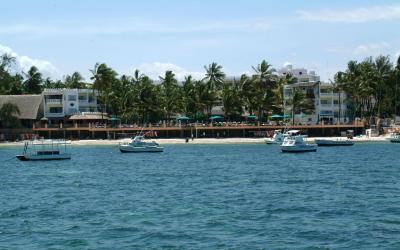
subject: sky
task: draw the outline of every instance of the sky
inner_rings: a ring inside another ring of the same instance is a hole
[[[132,75],[135,68],[155,79],[164,74],[166,70],[173,70],[179,79],[191,73],[196,78],[204,77],[204,66],[214,62],[222,65],[225,73],[231,76],[252,72],[252,68],[265,59],[276,69],[281,68],[284,63],[289,62],[296,67],[304,67],[321,75],[321,79],[327,81],[339,70],[345,70],[348,60],[362,60],[368,56],[387,55],[394,61],[400,54],[400,0],[339,0],[335,1],[313,0],[282,0],[278,1],[260,0],[158,0],[147,1],[108,0],[15,0],[0,2],[2,11],[0,17],[0,53],[10,53],[16,58],[20,69],[26,71],[33,65],[37,66],[45,76],[60,79],[65,75],[78,71],[88,80],[95,63],[105,63],[121,74]]]

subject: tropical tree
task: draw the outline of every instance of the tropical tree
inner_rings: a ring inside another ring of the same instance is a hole
[[[236,82],[234,79],[233,83],[224,83],[222,93],[222,99],[224,114],[228,119],[229,121],[230,119],[239,117],[243,112],[243,99],[241,95],[241,86],[240,82]]]
[[[338,103],[339,107],[338,112],[338,124],[340,124],[341,118],[342,105],[341,94],[343,90],[343,87],[346,81],[344,73],[339,71],[340,72],[336,73],[334,77],[333,88],[334,93],[338,93]]]
[[[86,84],[85,84],[83,76],[78,72],[75,72],[71,75],[66,75],[65,78],[65,85],[67,88],[78,89],[86,88]]]
[[[187,116],[194,117],[199,111],[197,103],[197,100],[195,82],[192,77],[191,75],[187,76],[186,76],[183,82],[182,87],[182,93],[183,99],[182,97],[183,105],[183,111]]]
[[[89,71],[93,74],[92,75],[91,80],[93,80],[93,89],[99,91],[100,95],[100,99],[103,101],[104,105],[104,110],[107,114],[108,110],[108,106],[112,89],[113,84],[117,81],[117,74],[113,69],[109,68],[106,64],[102,63],[103,64],[96,63],[94,67],[95,68]]]
[[[374,66],[374,72],[373,70],[374,78],[374,83],[373,88],[375,92],[375,100],[377,104],[377,117],[379,118],[381,117],[381,113],[382,101],[385,95],[385,90],[388,84],[390,77],[392,69],[392,65],[388,56],[380,56],[375,59]]]
[[[20,111],[17,105],[13,104],[14,103],[7,102],[2,105],[0,109],[0,123],[3,128],[15,128],[20,127],[20,121],[18,117],[19,114],[20,116]]]
[[[268,62],[264,60],[255,67],[253,65],[252,67],[255,72],[252,79],[254,91],[257,96],[258,104],[257,102],[258,118],[260,122],[263,118],[263,113],[271,108],[273,104],[273,98],[272,98],[274,94],[273,89],[277,81],[277,77],[274,73],[275,71]]]
[[[296,89],[292,89],[292,94],[288,102],[288,104],[290,107],[292,119],[292,125],[294,125],[295,118],[295,114],[301,111],[302,108],[306,106],[305,96],[303,92],[300,90]]]
[[[206,109],[207,109],[207,113],[210,118],[211,115],[211,111],[213,107],[218,101],[220,97],[220,93],[219,93],[222,88],[226,74],[222,71],[222,66],[217,64],[215,61],[207,66],[203,66],[206,72],[205,76],[206,77],[202,80],[206,82],[208,91],[209,92],[208,97],[208,101]]]
[[[394,96],[394,115],[397,116],[398,114],[398,87],[400,80],[400,54],[399,57],[398,56],[394,72],[395,81]]]
[[[213,62],[207,66],[203,66],[206,71],[206,72],[204,80],[205,80],[207,84],[209,89],[212,91],[220,90],[221,89],[224,82],[225,74],[222,70],[223,67],[215,62]]]
[[[2,54],[0,57],[0,94],[8,94],[6,95],[15,94],[22,94],[23,90],[22,87],[22,83],[23,77],[19,74],[12,75],[10,72],[10,68],[11,70],[15,64],[15,58],[8,54]]]
[[[166,71],[164,77],[159,77],[161,82],[163,94],[164,104],[163,106],[167,121],[170,121],[172,114],[179,112],[181,109],[181,97],[182,97],[179,92],[179,87],[177,83],[177,79],[175,78],[175,74],[171,71]]]
[[[56,88],[66,88],[66,86],[63,81],[59,80],[57,80],[55,81],[48,77],[48,78],[45,79],[43,84],[43,88],[49,88],[47,89]]]
[[[29,72],[25,73],[26,79],[24,82],[24,92],[28,94],[40,94],[42,91],[42,86],[43,80],[42,75],[39,71],[37,67],[33,66],[27,71]]]

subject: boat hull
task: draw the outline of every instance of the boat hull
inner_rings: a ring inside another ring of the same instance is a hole
[[[165,151],[163,147],[136,147],[121,145],[119,148],[122,153],[157,153]]]
[[[390,139],[390,142],[393,143],[400,143],[400,139]]]
[[[278,142],[271,139],[266,139],[265,142],[267,145],[270,145],[282,143],[283,142]]]
[[[315,143],[319,146],[353,146],[354,144],[354,142],[350,141],[342,141],[326,140],[315,140]]]
[[[71,159],[71,155],[69,154],[59,154],[57,155],[44,155],[46,156],[40,155],[17,155],[16,158],[22,161],[39,161],[58,160],[67,160]]]
[[[297,153],[312,152],[316,152],[317,150],[317,145],[308,145],[304,146],[281,146],[281,148],[282,152],[287,153]]]

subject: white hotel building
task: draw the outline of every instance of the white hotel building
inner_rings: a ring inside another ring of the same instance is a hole
[[[98,96],[98,92],[91,89],[46,89],[42,93],[43,97],[44,117],[50,120],[61,120],[67,117],[74,115],[81,115],[79,114],[98,112],[99,110],[97,100]]]
[[[306,100],[310,105],[308,109],[301,110],[295,114],[294,121],[297,124],[309,125],[314,124],[334,124],[338,123],[339,115],[339,109],[340,111],[340,122],[345,123],[349,121],[347,114],[346,94],[343,90],[339,92],[334,89],[332,83],[321,82],[319,76],[313,71],[308,71],[304,68],[294,68],[289,64],[278,71],[279,76],[283,76],[290,73],[294,79],[295,77],[295,82],[284,86],[284,111],[285,115],[291,115],[291,107],[289,104],[292,94],[295,89],[300,90],[305,94]]]

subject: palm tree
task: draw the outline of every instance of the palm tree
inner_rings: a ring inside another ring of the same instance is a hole
[[[25,75],[27,79],[24,81],[24,85],[25,93],[30,94],[40,94],[42,91],[42,86],[43,80],[42,75],[39,71],[37,67],[33,66],[32,66]]]
[[[91,80],[93,80],[93,89],[99,91],[101,99],[103,100],[104,104],[104,110],[107,114],[108,108],[108,106],[113,83],[117,80],[116,78],[117,74],[113,69],[109,68],[106,64],[102,63],[103,64],[96,63],[93,70],[89,70],[92,74]]]
[[[186,76],[183,82],[182,88],[183,100],[183,109],[186,115],[188,116],[192,116],[192,117],[197,113],[199,112],[197,103],[196,102],[196,92],[195,83],[191,75],[187,76]]]
[[[206,71],[205,77],[204,79],[207,83],[209,88],[211,91],[220,90],[223,84],[225,76],[226,76],[224,72],[222,70],[222,66],[217,64],[216,62],[213,62],[207,66],[203,66]]]
[[[295,80],[292,75],[293,74],[287,74],[283,77],[281,77],[277,80],[275,88],[273,89],[274,97],[274,102],[272,106],[275,110],[273,111],[279,113],[284,113],[284,87],[285,85],[292,84]]]
[[[234,79],[233,83],[225,83],[223,87],[222,94],[222,99],[224,114],[228,119],[229,120],[234,117],[236,117],[240,116],[243,112],[243,103],[241,93],[241,87],[240,82],[236,82]]]
[[[175,75],[172,71],[166,71],[164,77],[159,77],[160,79],[163,91],[164,103],[164,108],[166,116],[166,121],[170,121],[171,116],[178,111],[179,111],[179,107],[181,95],[179,95],[179,89]]]
[[[294,125],[294,120],[296,112],[306,105],[304,93],[300,90],[296,89],[293,89],[291,98],[289,100],[289,106],[291,106],[292,125]]]
[[[260,122],[263,117],[263,113],[272,106],[272,97],[273,93],[272,89],[277,81],[277,77],[274,73],[275,69],[272,68],[270,64],[268,64],[266,60],[264,60],[255,67],[253,65],[252,67],[255,72],[253,76],[253,81],[255,90],[257,94],[259,102],[257,106],[258,106],[258,118]]]
[[[0,122],[2,127],[5,128],[16,128],[20,126],[20,122],[18,116],[19,114],[20,116],[20,111],[18,107],[15,104],[8,102],[2,105],[0,109]]]
[[[217,102],[218,98],[219,100],[220,93],[219,93],[222,88],[224,81],[225,77],[225,73],[222,70],[222,66],[217,64],[215,61],[207,66],[203,66],[206,71],[205,78],[202,80],[206,82],[209,93],[209,97],[213,97],[208,100],[210,101],[207,106],[207,113],[210,118],[211,115],[211,111],[213,107]]]
[[[397,59],[397,60],[394,73],[395,77],[395,82],[396,82],[395,86],[394,103],[394,111],[396,117],[397,115],[397,103],[398,99],[397,94],[398,90],[398,86],[400,75],[400,54],[398,58]]]
[[[339,71],[340,72],[336,73],[334,77],[333,90],[338,93],[338,102],[339,106],[338,115],[338,124],[340,124],[341,116],[341,109],[342,105],[341,100],[341,93],[343,89],[343,85],[345,84],[345,75],[344,73]]]
[[[66,75],[65,80],[65,85],[67,88],[80,89],[85,88],[86,86],[85,82],[84,84],[84,79],[82,75],[79,72],[75,72],[71,75]]]
[[[376,97],[375,97],[377,104],[377,115],[378,119],[381,118],[381,110],[382,100],[384,97],[385,92],[384,94],[385,87],[388,83],[389,78],[391,73],[392,67],[390,60],[388,56],[380,56],[375,59],[374,75],[375,73],[375,89]]]

